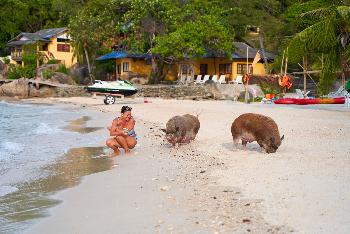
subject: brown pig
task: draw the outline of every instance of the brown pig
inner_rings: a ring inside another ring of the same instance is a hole
[[[242,144],[244,147],[248,143],[255,141],[268,153],[274,153],[278,148],[281,144],[281,142],[284,138],[284,136],[280,137],[278,127],[274,120],[269,117],[263,115],[251,113],[247,113],[241,115],[232,122],[231,131],[234,143],[237,147],[239,140],[242,140]]]
[[[175,116],[170,119],[167,123],[166,125],[166,129],[162,129],[166,134],[166,139],[174,146],[177,144],[189,143],[190,141],[194,140],[198,132],[200,127],[200,123],[198,117],[188,114],[186,114],[182,116]]]

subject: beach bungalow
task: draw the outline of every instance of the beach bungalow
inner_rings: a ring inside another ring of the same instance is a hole
[[[189,59],[177,63],[170,68],[165,80],[175,80],[182,76],[211,75],[226,75],[226,81],[231,81],[235,80],[237,76],[245,74],[247,71],[247,65],[248,63],[249,74],[256,75],[264,75],[266,74],[263,57],[259,50],[254,48],[243,42],[235,42],[234,45],[235,49],[230,59],[225,56],[214,54],[207,54],[201,58]],[[151,55],[147,54],[129,54],[125,52],[118,51],[114,51],[110,53],[102,56],[96,59],[100,61],[113,59],[116,63],[116,76],[122,79],[129,79],[133,77],[148,77],[151,71]],[[274,59],[274,55],[270,53],[265,53],[268,63],[272,63]]]
[[[41,30],[34,33],[28,33],[24,32],[12,39],[7,43],[7,47],[9,47],[11,51],[11,63],[16,64],[24,65],[22,59],[22,55],[27,51],[33,51],[39,53],[41,56],[40,63],[46,63],[50,60],[55,60],[69,68],[70,67],[77,63],[77,59],[74,55],[72,46],[70,42],[71,40],[67,28],[51,28]]]
[[[262,53],[258,50],[243,42],[234,42],[234,51],[231,56],[231,58],[227,58],[226,56],[215,54],[207,54],[201,58],[184,61],[181,63],[179,63],[179,75],[182,76],[195,75],[193,76],[202,75],[218,75],[216,76],[225,75],[226,77],[226,81],[232,81],[236,79],[240,75],[247,73],[254,75],[266,75],[266,71],[265,67]],[[274,59],[274,55],[270,53],[266,52],[265,54],[268,63],[271,64]],[[248,64],[248,70],[246,69]]]

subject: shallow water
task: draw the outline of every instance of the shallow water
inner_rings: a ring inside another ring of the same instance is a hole
[[[92,120],[88,111],[78,111],[74,109],[41,105],[26,105],[12,104],[0,102],[0,222],[0,233],[17,233],[24,230],[38,218],[48,215],[48,209],[60,202],[49,197],[55,192],[76,185],[82,176],[110,169],[114,164],[113,159],[99,156],[106,154],[106,148],[102,147],[101,135],[106,133],[99,131],[103,126],[91,127],[87,124]]]

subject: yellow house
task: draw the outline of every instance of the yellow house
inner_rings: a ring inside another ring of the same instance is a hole
[[[263,60],[260,54],[261,58],[257,58],[256,62],[253,66],[253,62],[256,57],[258,50],[242,42],[234,42],[235,49],[230,60],[224,56],[212,55],[206,55],[201,58],[190,59],[185,60],[167,68],[167,73],[166,80],[175,80],[182,76],[213,75],[225,75],[227,81],[232,81],[239,75],[247,74],[247,65],[248,63],[249,74],[258,75],[265,75],[266,73]],[[116,63],[116,77],[123,79],[129,79],[133,77],[143,77],[147,78],[151,72],[151,55],[147,54],[129,54],[125,52],[117,52],[115,51],[102,56],[96,59],[100,61],[113,59]],[[271,53],[266,53],[266,58],[269,64],[273,61],[274,57]]]
[[[248,73],[254,75],[266,75],[266,71],[265,67],[262,53],[258,50],[252,47],[245,43],[241,42],[235,42],[234,45],[235,49],[231,56],[231,60],[223,56],[212,54],[208,54],[198,59],[193,59],[185,61],[179,64],[179,76],[216,75],[225,75],[227,81],[231,81],[236,79],[240,75],[247,73],[247,64],[248,66]],[[274,55],[270,53],[266,52],[265,54],[268,64],[272,63],[274,59]],[[252,63],[256,57],[256,61],[254,64]]]
[[[77,63],[77,59],[74,55],[72,46],[70,42],[71,40],[67,28],[53,28],[49,29],[45,29],[38,31],[34,33],[20,33],[19,35],[8,42],[7,45],[11,50],[11,63],[24,65],[22,60],[22,56],[26,51],[37,52],[40,56],[40,63],[46,63],[50,60],[56,60],[60,63],[65,65],[68,68]]]

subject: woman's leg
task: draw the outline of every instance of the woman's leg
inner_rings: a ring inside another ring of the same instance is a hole
[[[129,147],[126,140],[126,137],[121,136],[117,136],[116,139],[117,141],[121,146],[124,150],[126,155],[127,154],[129,153]]]
[[[129,149],[133,149],[137,143],[137,141],[132,137],[128,136],[127,138],[126,136],[126,139]]]
[[[119,143],[118,142],[115,137],[113,138],[111,138],[106,141],[106,145],[114,151],[114,155],[116,156],[120,154],[119,148],[121,147]]]

